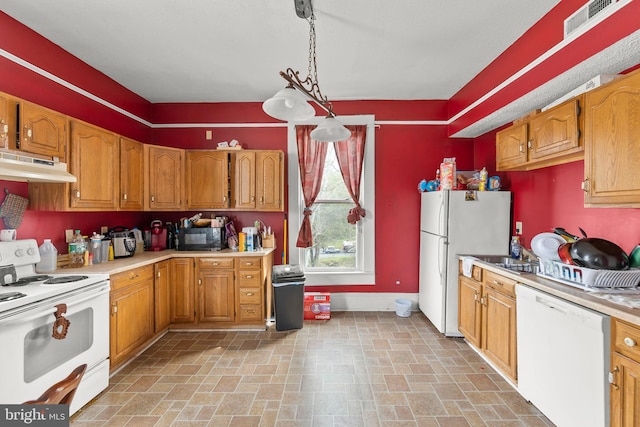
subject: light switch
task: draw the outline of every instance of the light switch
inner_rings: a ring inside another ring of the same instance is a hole
[[[206,130],[205,133],[205,139],[208,140],[212,140],[212,131],[210,130]]]

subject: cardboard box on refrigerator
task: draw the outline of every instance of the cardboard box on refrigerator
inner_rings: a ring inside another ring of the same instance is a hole
[[[330,320],[330,293],[326,292],[305,292],[304,297],[304,320]]]

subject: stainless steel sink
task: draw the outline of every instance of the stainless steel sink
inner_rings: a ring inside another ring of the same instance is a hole
[[[506,269],[516,273],[524,273],[522,272],[537,274],[539,267],[539,263],[534,261],[526,261],[514,259],[508,256],[502,255],[476,255],[475,258],[500,268]]]

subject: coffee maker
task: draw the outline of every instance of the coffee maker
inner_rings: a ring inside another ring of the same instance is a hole
[[[151,243],[150,250],[155,251],[161,251],[166,250],[167,238],[167,229],[163,225],[162,221],[158,220],[151,221]]]

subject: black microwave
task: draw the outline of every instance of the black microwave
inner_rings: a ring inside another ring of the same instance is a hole
[[[201,228],[194,227],[190,228],[183,228],[178,231],[178,245],[177,250],[184,251],[217,251],[227,248],[227,241],[224,227],[203,227]]]

